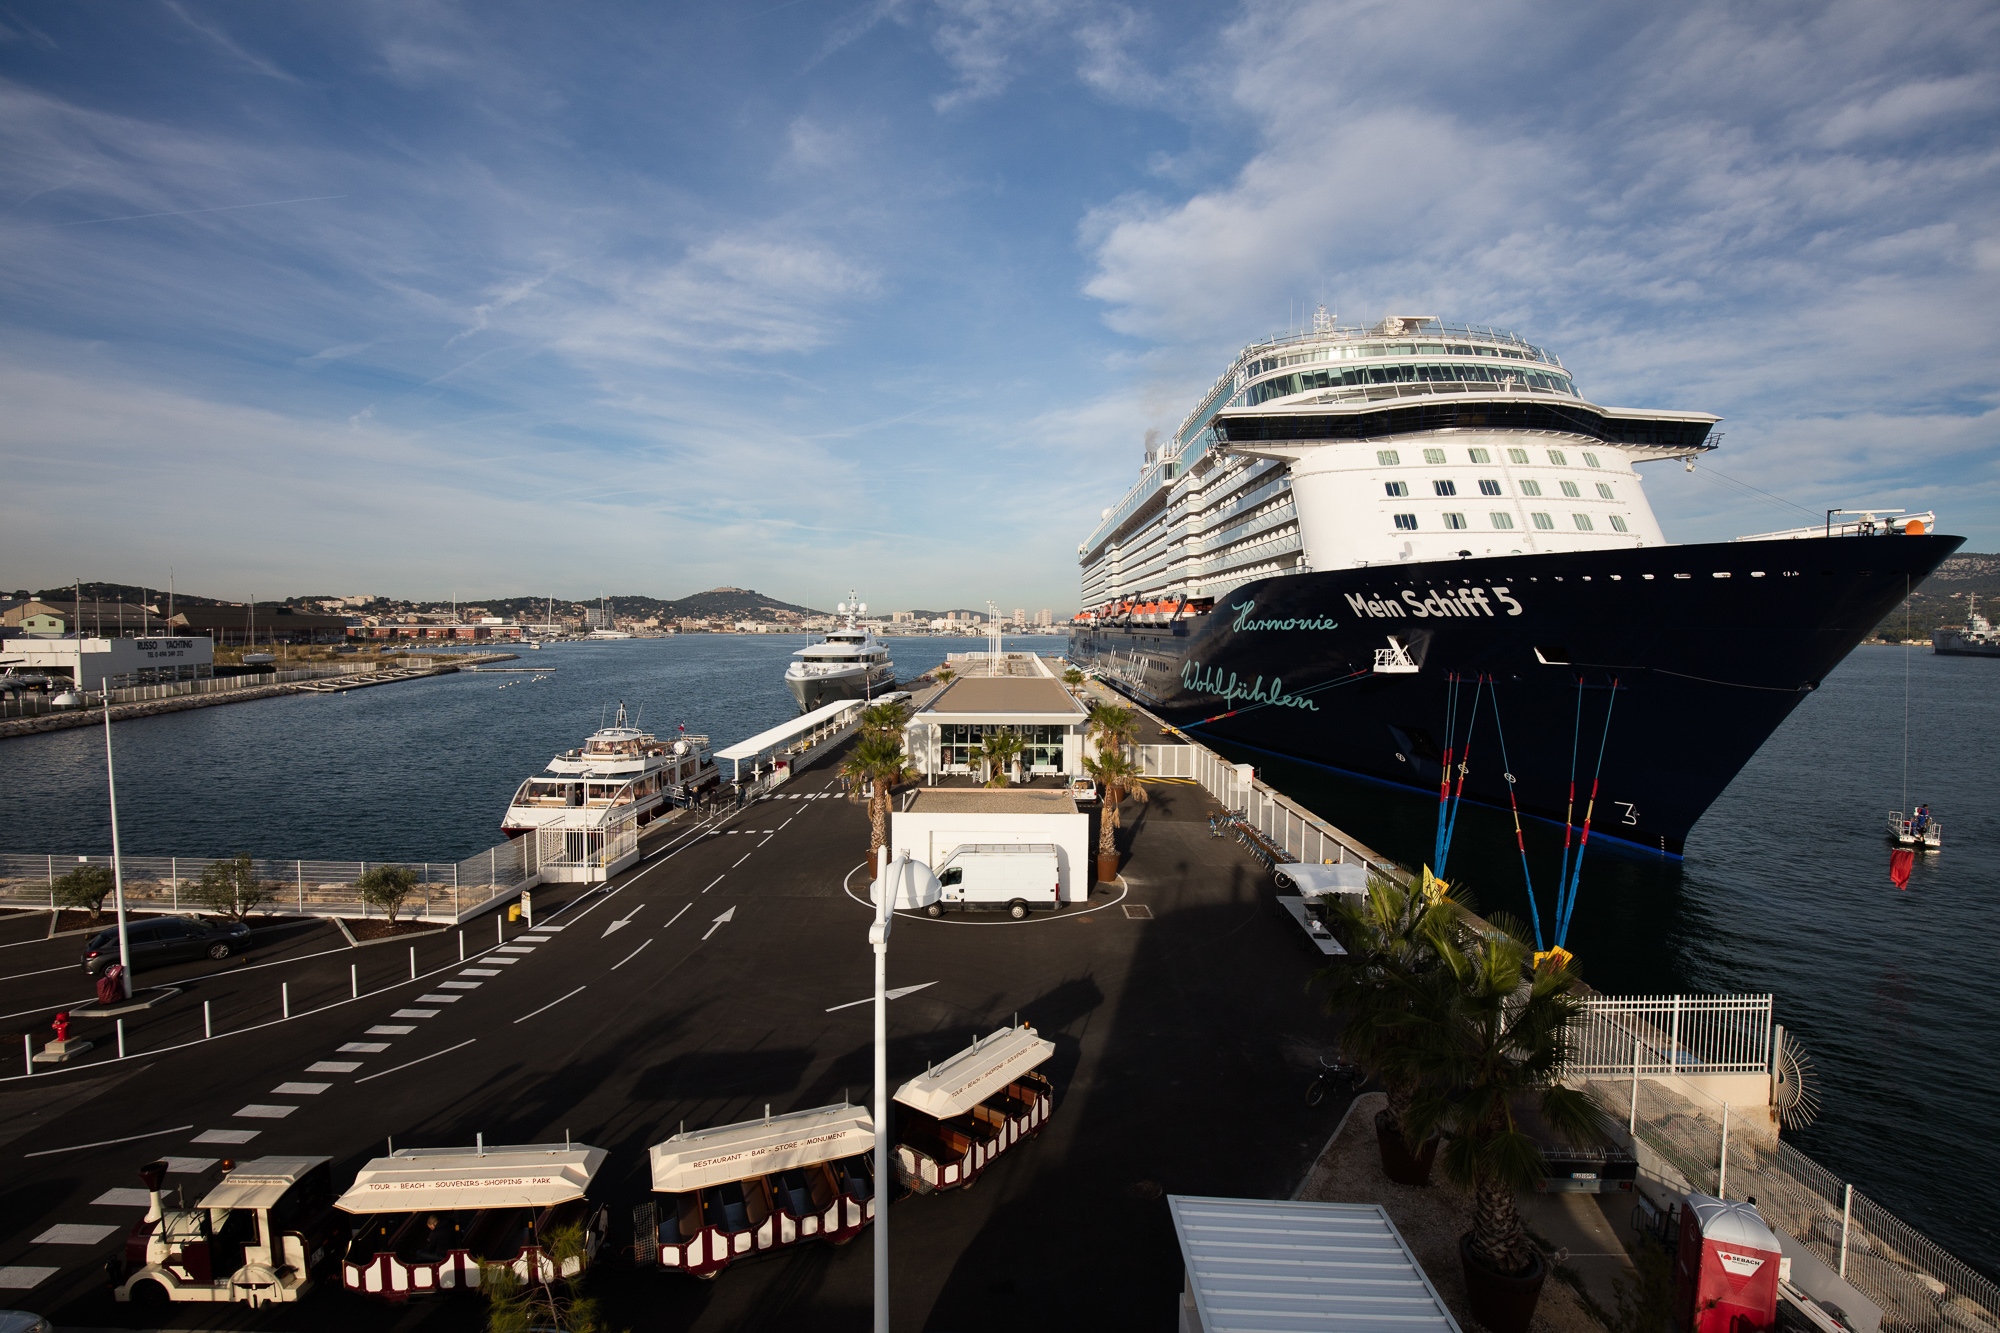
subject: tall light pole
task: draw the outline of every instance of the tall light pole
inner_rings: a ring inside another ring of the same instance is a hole
[[[929,906],[941,897],[941,886],[927,866],[911,861],[906,852],[896,856],[893,875],[887,845],[877,851],[876,879],[871,888],[877,915],[868,932],[875,959],[874,1032],[874,1119],[875,1141],[874,1189],[876,1201],[874,1267],[874,1328],[877,1333],[890,1333],[890,1306],[888,1256],[888,1194],[891,1177],[890,1128],[886,1040],[886,968],[889,937],[896,909],[911,910]]]
[[[126,907],[122,888],[122,859],[116,805],[111,728],[111,702],[109,698],[108,678],[101,678],[101,700],[104,713],[108,792],[113,848],[114,887],[121,980],[124,997],[129,1000],[133,994],[132,975],[129,958]]]

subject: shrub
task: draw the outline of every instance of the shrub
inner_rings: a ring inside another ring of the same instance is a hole
[[[275,885],[256,880],[251,855],[242,851],[235,858],[211,862],[191,888],[188,895],[197,905],[214,914],[241,921],[260,906],[275,900]]]
[[[82,865],[53,881],[52,888],[55,902],[62,907],[89,910],[93,923],[100,916],[104,899],[113,892],[115,882],[111,869],[101,866]]]
[[[364,872],[355,882],[364,903],[383,909],[392,925],[400,908],[417,886],[418,873],[400,865],[378,865]]]

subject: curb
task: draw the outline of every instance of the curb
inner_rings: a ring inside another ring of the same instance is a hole
[[[1372,1094],[1357,1092],[1350,1100],[1349,1104],[1332,1133],[1315,1155],[1302,1178],[1288,1197],[1291,1201],[1297,1201],[1311,1180],[1320,1161],[1340,1136],[1359,1101],[1364,1097]]]
[[[433,929],[388,936],[378,939],[366,941],[358,941],[345,924],[344,919],[337,917],[330,918],[351,947],[357,948],[415,940],[446,932],[453,928],[447,925]]]

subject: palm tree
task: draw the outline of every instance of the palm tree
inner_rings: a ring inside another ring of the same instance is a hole
[[[1428,1179],[1431,1153],[1423,1147],[1425,1136],[1410,1136],[1405,1129],[1419,1078],[1407,1060],[1413,984],[1440,969],[1439,950],[1448,947],[1463,916],[1460,907],[1444,895],[1408,891],[1384,877],[1370,875],[1365,896],[1358,902],[1340,894],[1319,898],[1350,955],[1316,974],[1314,983],[1323,986],[1325,1011],[1344,1020],[1339,1044],[1348,1058],[1374,1072],[1388,1097],[1388,1107],[1376,1125],[1386,1174],[1404,1183],[1422,1183]]]
[[[1022,739],[1018,733],[1008,729],[996,729],[983,734],[980,758],[990,766],[991,776],[988,785],[998,787],[1007,786],[1012,764],[1024,747]]]
[[[1134,743],[1136,732],[1136,717],[1133,709],[1104,702],[1091,704],[1089,712],[1089,730],[1101,753],[1107,750],[1121,754]]]
[[[1114,749],[1093,757],[1085,756],[1082,761],[1087,773],[1097,782],[1102,792],[1099,847],[1100,879],[1108,878],[1102,873],[1107,857],[1115,868],[1116,854],[1114,834],[1120,823],[1119,805],[1128,793],[1142,803],[1149,798],[1145,785],[1146,779],[1135,762]]]
[[[902,702],[875,705],[865,709],[860,718],[860,726],[864,734],[886,734],[901,737],[909,719],[909,710]]]
[[[875,733],[863,735],[839,770],[848,787],[849,800],[859,800],[865,787],[870,790],[871,834],[868,856],[872,865],[878,851],[888,841],[888,821],[894,785],[914,779],[917,775],[910,764],[899,737],[893,734]]]
[[[1073,692],[1080,690],[1086,679],[1085,675],[1079,668],[1071,667],[1063,672],[1062,679],[1065,685]]]
[[[948,666],[941,666],[935,670],[935,676],[941,685],[948,685],[956,677],[956,672]]]
[[[1499,917],[1462,947],[1447,944],[1436,952],[1440,965],[1425,982],[1411,986],[1407,1067],[1421,1079],[1406,1120],[1414,1133],[1442,1130],[1449,1140],[1439,1156],[1446,1176],[1475,1196],[1472,1228],[1460,1242],[1475,1316],[1492,1328],[1501,1328],[1480,1309],[1481,1280],[1538,1282],[1546,1267],[1525,1233],[1516,1205],[1516,1192],[1532,1188],[1547,1170],[1542,1151],[1516,1121],[1515,1105],[1532,1100],[1548,1127],[1577,1147],[1607,1142],[1602,1111],[1592,1096],[1559,1081],[1572,1050],[1572,1028],[1584,1011],[1574,972],[1555,959],[1529,972],[1533,951],[1515,920]]]

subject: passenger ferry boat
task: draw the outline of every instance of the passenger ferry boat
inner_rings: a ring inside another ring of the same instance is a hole
[[[546,868],[558,862],[606,868],[606,861],[636,847],[637,831],[675,806],[688,804],[702,791],[721,782],[721,773],[709,751],[709,737],[681,731],[665,740],[630,725],[622,702],[613,725],[592,733],[581,747],[552,758],[543,772],[522,782],[510,803],[501,827],[510,840],[530,833],[538,835],[538,862]]]
[[[857,618],[867,607],[851,598],[836,608],[847,617],[845,627],[827,635],[823,641],[796,651],[784,679],[802,714],[837,701],[869,698],[894,686],[895,670],[886,646],[871,631],[857,625]]]
[[[1505,330],[1401,315],[1369,327],[1338,327],[1321,311],[1311,331],[1246,346],[1078,548],[1086,610],[1071,625],[1071,655],[1175,725],[1251,760],[1263,753],[1433,792],[1449,774],[1466,797],[1568,824],[1582,821],[1585,791],[1597,787],[1595,834],[1678,855],[1691,826],[1783,719],[1890,609],[1964,540],[1936,533],[1932,514],[1896,514],[1701,545],[1670,545],[1648,505],[1637,464],[1693,460],[1716,446],[1711,413],[1604,407],[1584,397],[1557,356]]]

